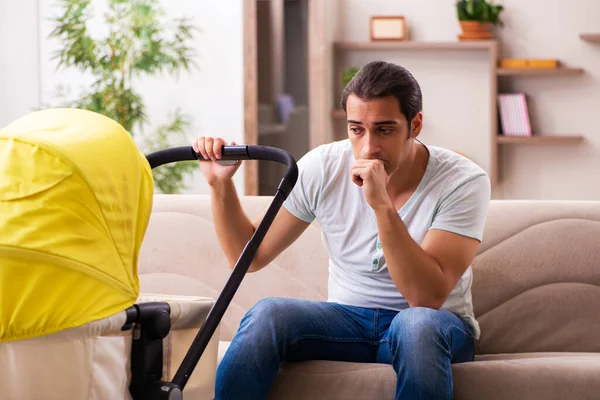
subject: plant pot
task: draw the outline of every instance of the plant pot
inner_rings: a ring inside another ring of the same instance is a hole
[[[489,22],[485,23],[481,23],[477,21],[459,21],[463,33],[459,36],[459,40],[463,41],[476,40],[491,40],[493,37],[492,33],[490,30],[491,26]]]

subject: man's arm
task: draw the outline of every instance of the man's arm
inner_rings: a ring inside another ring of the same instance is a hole
[[[460,232],[463,225],[476,226],[472,231],[482,230],[489,189],[488,181],[480,181],[487,186],[469,186],[465,196],[456,195],[445,202],[442,207],[442,213],[425,236],[421,246],[413,240],[394,207],[387,193],[387,179],[383,165],[379,160],[357,160],[352,167],[352,179],[360,178],[357,184],[363,187],[366,200],[375,212],[379,236],[390,275],[396,286],[412,307],[426,307],[438,309],[443,305],[451,291],[474,259],[480,240],[450,231]]]
[[[212,211],[218,240],[230,264],[230,268],[234,267],[244,248],[258,226],[260,219],[252,224],[243,211],[232,178],[242,163],[231,165],[221,165],[215,162],[222,157],[221,150],[226,143],[222,138],[202,137],[194,140],[192,144],[194,151],[199,152],[206,161],[200,161],[200,168],[211,189]],[[249,269],[250,272],[258,271],[268,264],[299,237],[309,224],[297,218],[282,207],[278,213],[259,247],[255,258]]]
[[[454,287],[471,263],[476,253],[479,244],[478,240],[442,230],[433,229],[428,232],[420,246],[413,240],[400,217],[393,208],[375,210],[380,239],[389,272],[397,288],[407,300],[411,307],[424,307],[439,309],[443,304]]]
[[[244,248],[258,226],[263,216],[252,223],[245,214],[241,206],[233,181],[229,180],[212,187],[212,211],[218,240],[229,262],[230,268],[233,268]],[[259,247],[255,258],[248,271],[255,272],[266,266],[288,247],[305,231],[309,224],[295,217],[282,206]]]

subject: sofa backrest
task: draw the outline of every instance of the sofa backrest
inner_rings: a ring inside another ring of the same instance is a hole
[[[472,288],[475,314],[482,328],[481,340],[477,344],[479,353],[501,353],[557,351],[587,352],[600,352],[600,341],[597,336],[600,331],[600,228],[600,202],[572,201],[544,201],[502,200],[491,202],[483,240],[473,265],[474,279]]]
[[[600,306],[600,202],[554,201],[515,201],[497,200],[491,202],[483,241],[473,265],[474,274],[473,295],[476,316],[481,325],[482,335],[477,344],[477,354],[546,351],[600,351],[600,340],[596,339],[600,328]],[[153,211],[140,256],[139,272],[143,291],[188,295],[217,297],[230,273],[214,232],[209,195],[156,195]],[[319,225],[314,222],[299,239],[263,271],[246,275],[221,324],[221,340],[231,340],[244,313],[261,298],[276,296],[323,300],[327,299],[328,256],[322,244]],[[258,218],[270,203],[271,197],[242,197],[242,204],[250,219]]]

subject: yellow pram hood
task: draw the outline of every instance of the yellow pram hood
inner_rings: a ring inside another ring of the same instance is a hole
[[[151,212],[153,188],[152,174],[148,162],[126,130],[110,118],[90,111],[62,108],[34,112],[15,121],[0,131],[0,342],[42,336],[110,316],[134,304],[139,294],[139,283],[137,269],[138,255]]]

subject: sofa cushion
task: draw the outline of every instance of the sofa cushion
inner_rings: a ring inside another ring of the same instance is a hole
[[[587,400],[596,399],[600,389],[600,353],[519,353],[517,354],[502,354],[478,355],[473,363],[453,364],[455,400],[506,400],[518,398],[553,400],[572,398]],[[375,399],[381,400],[394,398],[395,386],[395,373],[391,365],[326,361],[310,361],[299,363],[283,363],[280,372],[271,389],[269,399],[293,400],[342,398]],[[218,355],[219,364],[230,345],[229,341],[220,341]]]
[[[597,399],[600,392],[600,354],[596,353],[523,353],[515,355],[504,354],[490,356],[480,356],[475,362],[455,365],[453,371],[455,390],[455,399],[466,400],[484,399],[489,400],[527,399],[535,400],[540,399],[549,400],[570,399],[587,400]]]
[[[379,364],[326,361],[308,361],[300,363],[283,363],[280,372],[272,386],[268,396],[268,400],[317,400],[344,399],[379,400],[394,399],[395,387],[395,372],[390,365]]]
[[[218,347],[217,364],[219,365],[229,347],[231,343],[230,341],[220,341]]]
[[[219,245],[210,216],[210,206],[202,203],[202,199],[171,197],[173,204],[162,203],[162,210],[160,200],[165,197],[158,197],[141,250],[139,268],[141,290],[182,295],[204,296],[216,298],[222,290],[232,271],[227,267],[228,262]],[[325,300],[327,295],[327,256],[321,242],[319,229],[313,224],[298,240],[297,244],[278,257],[266,268],[258,272],[246,275],[222,321],[221,340],[230,340],[236,330],[243,315],[259,300],[265,297],[291,297],[309,299]],[[269,199],[261,198],[262,202],[254,201],[254,213],[259,214],[263,206],[269,204]],[[169,207],[180,207],[181,211],[172,211]]]
[[[600,352],[600,342],[597,338],[600,322],[596,311],[600,308],[600,272],[597,267],[600,257],[600,203],[575,201],[504,201],[491,202],[483,241],[473,265],[473,298],[475,315],[480,324],[482,333],[476,348],[477,354],[531,352]]]
[[[549,400],[570,399],[587,400],[597,399],[600,392],[600,354],[588,353],[524,353],[515,355],[507,354],[477,356],[474,362],[453,365],[455,400],[503,400],[522,399],[535,400],[540,399]],[[284,363],[269,393],[269,399],[287,400],[351,399],[378,400],[393,399],[395,390],[395,374],[391,365],[354,363],[327,361],[310,361],[292,364]]]

